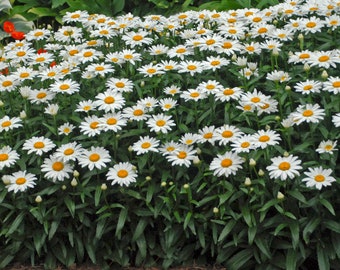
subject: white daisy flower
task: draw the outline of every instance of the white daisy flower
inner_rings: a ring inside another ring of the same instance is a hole
[[[136,170],[135,170],[133,165],[127,162],[121,162],[117,164],[116,164],[111,168],[108,171],[106,175],[107,176],[107,180],[112,180],[112,185],[117,184],[121,186],[126,185],[124,186],[128,186],[132,183],[136,182],[137,175]]]
[[[298,159],[298,157],[291,155],[287,156],[289,157],[277,157],[271,158],[272,164],[269,166],[267,166],[267,170],[269,171],[269,175],[271,179],[275,179],[279,178],[283,181],[287,179],[287,178],[294,179],[295,177],[300,175],[299,171],[298,170],[302,169],[302,166],[300,166],[301,162],[302,161]]]
[[[1,170],[5,167],[10,167],[14,164],[16,163],[16,162],[19,158],[19,156],[16,150],[13,150],[11,147],[7,146],[3,146],[0,150],[0,170]]]
[[[209,169],[214,172],[213,173],[214,175],[219,177],[222,176],[228,177],[230,175],[235,175],[238,170],[242,168],[241,164],[245,161],[235,153],[226,151],[227,152],[222,155],[218,155],[214,158],[210,164]]]
[[[336,149],[337,143],[337,141],[328,140],[326,141],[321,141],[317,149],[316,150],[319,154],[326,153],[333,154],[333,151],[337,151],[339,149]]]
[[[53,149],[56,145],[53,142],[53,141],[48,138],[42,137],[44,136],[39,137],[35,137],[35,136],[30,139],[27,139],[23,145],[22,149],[28,151],[28,154],[35,153],[35,154],[40,156],[48,152]]]
[[[37,178],[34,174],[28,173],[25,171],[18,171],[9,176],[8,175],[10,183],[5,187],[9,190],[7,191],[12,191],[15,193],[20,192],[18,191],[22,192],[29,188],[33,188],[36,184],[35,182],[37,179]]]
[[[302,179],[302,182],[306,182],[306,186],[309,187],[314,187],[320,190],[324,187],[329,186],[330,186],[332,182],[336,182],[335,178],[331,176],[333,170],[329,169],[324,169],[320,166],[321,167],[309,168],[307,169],[310,171],[304,173],[307,177]]]
[[[45,158],[43,163],[41,167],[41,171],[45,173],[44,176],[49,179],[50,179],[54,182],[58,181],[62,181],[70,177],[70,173],[72,173],[73,169],[70,164],[65,161],[61,158],[59,158],[55,156],[52,156],[48,158]]]
[[[109,151],[102,147],[97,147],[93,146],[89,149],[84,149],[82,153],[78,158],[78,162],[81,167],[88,167],[89,170],[93,170],[94,168],[101,169],[107,167],[106,163],[112,162],[111,161],[111,157],[109,153]]]

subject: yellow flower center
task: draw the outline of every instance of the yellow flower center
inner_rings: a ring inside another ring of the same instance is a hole
[[[325,55],[321,56],[320,56],[318,60],[320,61],[318,62],[326,62],[331,58],[329,56]]]
[[[194,98],[196,98],[200,96],[201,95],[197,92],[193,92],[189,94],[191,95],[190,96]]]
[[[307,85],[303,87],[303,90],[308,91],[312,89],[314,87],[311,85]]]
[[[208,45],[212,45],[216,43],[217,42],[213,39],[210,39],[206,41],[207,46]]]
[[[201,29],[197,31],[197,34],[203,34],[207,31],[205,29]]]
[[[99,18],[101,19],[97,19],[97,23],[105,23],[106,19],[104,18]]]
[[[33,147],[34,145],[34,148],[40,149],[45,147],[45,144],[42,142],[38,142],[34,143]]]
[[[34,36],[37,37],[43,36],[43,32],[39,31],[37,32],[36,33],[35,31]]]
[[[89,46],[93,46],[97,44],[97,41],[95,40],[91,40],[87,42],[88,47]]]
[[[170,146],[165,149],[169,152],[171,152],[175,150],[175,147],[171,146]]]
[[[37,57],[36,60],[36,62],[41,62],[45,61],[46,58],[44,57]]]
[[[268,29],[264,27],[260,28],[258,30],[259,35],[260,34],[267,33],[268,31]]]
[[[64,91],[69,89],[71,87],[67,84],[63,84],[61,85],[60,85],[59,89]]]
[[[103,29],[98,32],[102,35],[108,35],[109,33],[109,31],[105,29]]]
[[[95,122],[97,121],[93,122],[90,124],[90,128],[93,129],[97,129],[98,127],[99,122]]]
[[[205,134],[202,136],[206,139],[211,139],[213,137],[213,133],[211,132]]]
[[[64,134],[65,133],[69,133],[71,131],[70,128],[67,127],[63,129]]]
[[[44,92],[41,92],[36,95],[36,96],[38,99],[42,99],[46,97],[48,95]]]
[[[176,53],[185,53],[186,51],[186,49],[184,48],[180,48],[176,50]]]
[[[227,158],[225,159],[223,159],[220,164],[221,166],[221,167],[225,168],[230,167],[233,163],[231,159]]]
[[[172,70],[174,67],[171,65],[166,65],[164,68],[168,70]]]
[[[220,14],[216,13],[215,12],[212,16],[212,18],[219,18],[220,16]]]
[[[124,88],[125,86],[126,85],[122,82],[118,82],[114,84],[116,85],[115,86],[119,88]]]
[[[172,104],[165,104],[164,107],[166,109],[170,109],[172,106]]]
[[[1,125],[3,128],[11,126],[12,122],[10,121],[4,121]]]
[[[94,52],[88,51],[84,53],[83,56],[86,57],[90,57],[94,54],[92,53]]]
[[[134,110],[133,115],[136,116],[140,116],[144,114],[143,110],[139,109],[135,109],[137,110]]]
[[[187,157],[187,153],[184,151],[180,151],[177,155],[178,158],[181,159],[185,159]]]
[[[178,16],[179,19],[183,19],[187,18],[187,15],[186,14],[182,14]]]
[[[143,36],[141,35],[137,35],[133,36],[133,38],[134,41],[139,41],[143,39]]]
[[[156,71],[157,70],[153,68],[149,68],[148,70],[147,68],[147,73],[152,74],[154,74]]]
[[[286,14],[291,14],[295,11],[291,9],[287,9],[283,12]]]
[[[29,77],[30,74],[28,72],[24,72],[20,74],[21,79],[22,78],[26,78]]]
[[[260,136],[258,140],[261,142],[266,142],[270,140],[270,137],[266,135],[261,135],[263,136]]]
[[[340,86],[340,81],[336,81],[334,82],[333,82],[332,86],[336,88],[339,88]]]
[[[224,95],[228,96],[234,94],[234,90],[229,88],[228,88],[224,90],[223,93]]]
[[[244,105],[243,108],[245,111],[251,111],[252,107],[252,106],[248,104],[249,105]]]
[[[207,91],[208,90],[212,90],[215,89],[215,85],[210,84],[206,86]]]
[[[64,150],[64,155],[68,156],[73,154],[74,153],[74,149],[70,148],[68,148]]]
[[[314,28],[316,25],[316,23],[314,22],[308,22],[306,25],[307,28]]]
[[[213,62],[212,60],[210,64],[213,66],[217,66],[220,65],[220,61],[218,60],[213,60]]]
[[[310,54],[306,53],[301,53],[303,54],[300,54],[299,58],[302,59],[306,59],[310,58]]]
[[[113,118],[108,118],[110,119],[107,119],[106,123],[109,125],[115,125],[117,123],[117,119]]]
[[[188,65],[187,68],[189,70],[195,70],[198,68],[194,65]]]
[[[230,23],[235,23],[237,21],[236,18],[228,18],[227,22]]]
[[[117,172],[117,176],[121,178],[126,178],[128,175],[128,171],[123,169],[122,169]]]
[[[252,11],[247,11],[245,14],[246,17],[250,16],[254,14]]]
[[[47,76],[49,77],[53,77],[57,74],[56,73],[52,71],[48,73]]]
[[[2,162],[8,160],[9,156],[9,155],[5,153],[1,153],[0,156],[0,162]]]
[[[324,182],[325,181],[325,177],[323,175],[319,174],[314,176],[314,180],[317,182]]]
[[[91,106],[87,105],[86,104],[83,108],[84,111],[87,111],[91,109]]]
[[[20,51],[15,54],[19,57],[22,57],[26,55],[26,52],[22,51]]]
[[[326,145],[324,146],[325,150],[330,151],[333,149],[333,146],[328,144],[329,145]]]
[[[72,19],[76,19],[80,17],[80,14],[72,14],[71,17]]]
[[[230,29],[227,31],[231,34],[236,34],[237,33],[236,29]]]
[[[4,87],[8,87],[13,85],[12,81],[3,81],[2,86]]]
[[[113,104],[115,101],[114,97],[110,96],[106,96],[108,97],[105,97],[104,102],[107,104]]]
[[[257,103],[261,101],[262,100],[258,97],[255,97],[251,98],[251,100],[253,103]]]
[[[151,143],[149,142],[145,142],[141,144],[141,147],[144,149],[146,149],[150,147],[151,145]]]
[[[222,48],[227,49],[233,48],[231,47],[233,46],[231,42],[224,42]]]
[[[52,166],[53,170],[55,171],[59,171],[63,170],[64,166],[63,162],[57,161],[58,162],[54,162]]]
[[[27,178],[22,177],[18,177],[20,178],[17,178],[15,182],[16,182],[17,185],[21,185],[25,184],[27,180],[25,179]]]
[[[106,69],[102,66],[98,66],[94,69],[97,71],[102,71]]]
[[[260,17],[254,17],[252,20],[252,21],[257,23],[258,22],[262,21],[262,18]]]
[[[248,142],[242,142],[240,146],[243,148],[248,148],[250,145],[250,143]]]
[[[89,156],[89,160],[93,162],[97,162],[100,158],[100,155],[96,153],[94,153]]]
[[[281,162],[278,167],[280,170],[284,171],[289,170],[291,166],[289,162],[283,161],[285,162]]]
[[[306,110],[301,114],[305,117],[310,117],[314,114],[312,110]]]
[[[156,125],[161,127],[165,125],[166,123],[166,121],[162,120],[158,120],[157,122],[156,120]]]
[[[222,135],[223,138],[229,138],[233,136],[234,134],[232,131],[228,130],[224,131],[223,131],[221,135]]]
[[[251,52],[252,52],[256,49],[252,46],[247,46],[246,49],[247,50]]]

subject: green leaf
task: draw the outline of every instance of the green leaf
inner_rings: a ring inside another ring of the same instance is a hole
[[[52,4],[51,8],[54,9],[55,9],[61,6],[67,2],[66,0],[52,0]]]
[[[191,219],[192,213],[193,212],[188,212],[184,220],[184,222],[183,227],[185,231]]]
[[[261,237],[256,237],[254,241],[256,245],[265,256],[269,259],[271,259],[272,255],[269,248],[268,242],[268,238],[263,236]]]
[[[320,270],[329,270],[330,268],[330,264],[329,259],[327,254],[327,250],[320,244],[322,243],[318,243],[317,248],[317,255],[318,265]]]
[[[299,227],[299,223],[297,222],[291,222],[289,225],[289,227],[291,232],[292,244],[295,250],[299,243],[299,231],[300,231]]]
[[[333,207],[329,201],[323,198],[321,198],[320,201],[323,206],[325,206],[330,213],[335,216],[336,214]]]
[[[116,229],[115,236],[118,237],[119,240],[121,236],[121,231],[124,226],[125,222],[127,217],[128,211],[126,208],[122,208],[119,215]]]
[[[122,11],[123,11],[123,10],[125,6],[125,0],[113,0],[113,4],[112,2],[113,8],[112,6],[114,14],[116,14]]]
[[[142,235],[145,229],[148,224],[148,219],[147,219],[144,218],[140,220],[137,225],[134,231],[133,237],[132,237],[131,241],[134,242]]]
[[[49,8],[39,7],[35,7],[37,8],[30,8],[32,9],[28,10],[28,13],[32,13],[38,15],[39,17],[43,17],[47,16],[51,17],[55,17],[59,14],[57,13],[53,10]]]
[[[253,242],[257,232],[257,227],[255,226],[253,227],[249,227],[248,230],[248,243],[251,245]]]
[[[11,225],[6,234],[6,236],[8,236],[15,232],[19,227],[22,223],[23,220],[25,216],[25,212],[23,211],[19,213],[11,224]]]
[[[15,256],[13,255],[4,255],[6,256],[1,256],[0,259],[0,269],[4,268],[5,267],[10,263],[11,263]]]
[[[95,200],[95,206],[97,207],[99,204],[102,192],[102,190],[100,186],[99,185],[96,189],[94,198]]]
[[[293,197],[303,203],[306,203],[307,202],[305,197],[304,197],[302,193],[297,190],[291,190],[287,192],[287,194]]]
[[[274,235],[277,236],[281,230],[282,230],[289,225],[286,225],[288,224],[282,223],[280,224],[276,227],[276,228],[274,232]]]
[[[197,230],[198,239],[200,243],[202,249],[204,249],[206,245],[205,236],[204,231],[202,226],[200,226]]]
[[[74,218],[75,212],[76,207],[74,201],[68,196],[67,195],[64,199],[64,201],[67,207],[73,218]]]
[[[278,200],[277,202],[277,199],[273,199],[269,201],[262,206],[258,211],[259,212],[263,212],[267,210],[272,206],[276,204],[277,204]]]
[[[252,227],[253,226],[252,222],[252,218],[249,210],[248,205],[246,205],[241,208],[242,215],[245,221],[249,227]]]
[[[55,220],[53,221],[52,221],[48,235],[48,240],[51,240],[56,232],[59,226],[60,222],[60,220]]]
[[[229,234],[236,224],[237,222],[234,220],[230,220],[225,226],[221,232],[219,236],[217,241],[219,242],[224,240]]]
[[[286,262],[285,269],[288,270],[294,270],[296,269],[297,259],[297,254],[295,250],[293,249],[288,249],[287,252],[286,258]]]
[[[303,238],[304,240],[308,245],[309,241],[309,235],[314,232],[314,231],[319,225],[321,221],[321,218],[319,217],[315,217],[311,219],[310,220],[306,225],[303,230]]]
[[[245,269],[241,267],[246,263],[252,258],[253,258],[253,250],[251,249],[244,249],[239,252],[233,255],[226,265],[227,267],[225,268],[232,270]]]
[[[336,233],[339,233],[340,235],[340,223],[332,220],[325,220],[327,221],[323,221],[322,224],[327,228]]]
[[[106,219],[102,219],[98,221],[97,220],[96,232],[95,236],[98,240],[101,239],[106,227]]]
[[[96,264],[95,247],[94,249],[93,242],[92,243],[91,239],[87,239],[91,242],[86,242],[85,244],[85,248],[93,264]]]

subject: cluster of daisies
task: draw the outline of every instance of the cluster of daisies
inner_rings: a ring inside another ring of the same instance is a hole
[[[210,11],[188,11],[168,17],[152,15],[142,18],[127,14],[115,18],[79,11],[68,13],[63,17],[64,24],[59,30],[37,29],[25,34],[25,39],[7,44],[3,49],[0,60],[0,168],[3,181],[8,191],[24,191],[47,179],[53,182],[68,180],[95,169],[113,184],[130,185],[140,177],[137,159],[144,155],[155,155],[160,164],[167,163],[162,170],[170,167],[182,170],[198,164],[217,177],[247,176],[242,169],[258,150],[266,153],[264,163],[269,179],[299,179],[308,186],[320,189],[336,181],[333,169],[323,166],[304,168],[303,163],[308,161],[289,153],[296,145],[285,135],[310,131],[311,125],[317,132],[319,124],[327,123],[329,132],[312,149],[319,154],[334,155],[338,149],[335,133],[340,126],[339,100],[340,88],[340,51],[332,37],[340,34],[340,0],[313,1],[287,0],[280,4],[263,10],[253,8],[220,12]],[[131,157],[131,160],[119,160],[115,151],[128,153],[118,157]],[[325,46],[324,35],[329,38],[330,46]],[[275,121],[261,124],[267,117]],[[186,109],[192,112],[181,116]],[[131,129],[136,135],[128,135]],[[210,149],[202,154],[202,149]]]

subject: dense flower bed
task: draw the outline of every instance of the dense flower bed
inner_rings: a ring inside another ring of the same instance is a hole
[[[271,254],[272,241],[264,243],[259,232],[290,239],[292,250],[300,248],[299,235],[309,244],[309,237],[315,230],[339,232],[335,218],[339,205],[339,187],[338,144],[340,120],[340,51],[338,47],[340,30],[339,1],[288,1],[264,10],[246,9],[221,12],[205,11],[189,11],[166,18],[160,15],[152,15],[141,18],[129,14],[115,18],[80,11],[66,14],[63,19],[65,25],[55,32],[48,29],[36,29],[26,34],[23,40],[11,42],[4,47],[0,64],[0,97],[1,101],[0,124],[0,166],[2,179],[0,212],[9,226],[14,223],[14,228],[1,229],[2,238],[11,240],[13,232],[25,230],[20,225],[29,214],[51,240],[60,223],[52,231],[54,219],[48,209],[53,209],[55,216],[64,204],[73,220],[83,204],[93,208],[92,217],[101,236],[113,230],[119,239],[130,208],[137,204],[156,219],[160,214],[172,224],[182,224],[187,238],[196,234],[203,253],[207,253],[207,230],[212,226],[211,257],[219,254],[212,246],[224,243],[218,251],[231,249],[230,254],[236,253],[238,244],[245,242],[250,246],[255,245],[265,257],[247,249],[239,261],[224,254],[218,261],[231,267],[244,266],[251,257],[254,263],[276,264]],[[148,220],[134,228],[141,231],[139,235],[131,234],[140,253],[138,264],[148,256],[141,250],[144,243],[136,241],[152,221]],[[318,251],[319,265],[340,258],[339,250],[329,256],[314,242]],[[301,263],[312,253],[298,255],[287,250],[292,266]],[[84,258],[78,250],[71,259],[64,255],[55,255],[62,263]],[[38,243],[33,233],[34,253],[41,254],[47,239]],[[201,219],[214,220],[213,225],[198,229]],[[271,218],[274,225],[262,230],[261,226]],[[123,254],[120,260],[110,258],[121,265],[127,264]],[[239,234],[237,224],[244,227],[246,233]],[[92,262],[96,257],[85,244]],[[111,218],[118,221],[110,231]],[[165,267],[173,262],[168,258]],[[120,209],[115,215],[111,209]],[[162,227],[162,232],[172,228]],[[309,224],[308,231],[302,229]]]

